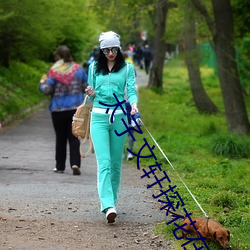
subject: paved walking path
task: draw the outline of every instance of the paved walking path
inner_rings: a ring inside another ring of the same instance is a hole
[[[31,116],[8,128],[0,129],[0,136],[0,249],[97,249],[163,249],[170,248],[169,242],[164,242],[153,235],[153,227],[155,223],[166,221],[165,213],[160,212],[158,204],[152,199],[150,191],[146,187],[147,183],[139,178],[141,174],[134,166],[125,163],[123,167],[123,176],[119,201],[117,205],[118,217],[114,226],[107,225],[104,215],[100,213],[99,200],[96,185],[96,162],[94,153],[82,160],[82,176],[73,176],[68,162],[65,174],[57,174],[52,171],[55,165],[54,156],[54,133],[49,112],[46,106]],[[143,85],[147,79],[146,75],[141,72],[137,76],[139,86]]]

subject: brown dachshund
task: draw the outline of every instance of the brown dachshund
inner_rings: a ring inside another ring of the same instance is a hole
[[[195,225],[197,229],[200,233],[202,237],[207,237],[205,238],[209,241],[213,241],[217,242],[225,249],[230,249],[229,241],[230,239],[230,233],[227,229],[222,227],[220,223],[209,218],[194,218],[193,221],[196,221]],[[185,231],[183,230],[182,229],[182,234],[186,239],[186,236],[190,233],[197,234],[195,235],[199,236],[198,233],[190,223],[191,223],[189,219],[185,218],[183,222],[183,224],[188,223],[182,228],[189,231],[189,233]]]
[[[186,230],[182,230],[182,234],[185,240],[188,234],[194,234],[198,236],[196,237],[199,237],[198,230],[203,238],[204,236],[209,241],[214,241],[219,243],[223,248],[224,249],[230,249],[230,243],[229,245],[230,237],[230,233],[228,229],[222,227],[222,225],[218,222],[209,218],[193,218],[192,221],[196,221],[195,224],[197,231],[195,229],[192,224],[190,226],[191,220],[190,222],[189,218],[184,218],[182,225],[187,224],[181,228],[185,229]],[[174,212],[170,210],[168,211],[171,213],[180,216],[184,217],[185,215]]]
[[[192,226],[194,225],[190,225],[191,221],[187,218],[184,218],[182,225],[187,224],[181,228],[185,229],[183,230],[182,229],[182,234],[185,240],[188,234],[195,234],[198,238],[199,236],[198,231],[196,231],[194,227]],[[195,218],[191,220],[196,223],[195,224],[195,225],[197,229],[198,230],[203,223],[205,220],[206,222],[206,218]],[[186,230],[188,231],[183,231],[185,230]],[[201,235],[203,236],[202,233]]]

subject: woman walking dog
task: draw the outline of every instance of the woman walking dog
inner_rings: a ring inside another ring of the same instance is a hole
[[[118,198],[118,190],[120,185],[122,158],[126,137],[126,133],[120,136],[116,135],[115,131],[122,132],[126,130],[126,127],[122,121],[122,117],[127,123],[127,117],[119,106],[114,112],[114,118],[112,122],[111,115],[114,111],[109,107],[109,112],[105,114],[107,107],[103,104],[112,105],[118,104],[115,95],[121,103],[124,99],[125,91],[131,106],[131,115],[138,113],[137,102],[137,97],[135,81],[135,71],[132,64],[126,63],[121,52],[120,41],[120,36],[113,31],[103,32],[99,37],[100,47],[100,52],[97,60],[92,63],[89,68],[88,81],[89,86],[86,88],[86,92],[93,101],[93,107],[91,117],[90,131],[93,142],[97,163],[98,170],[97,177],[97,185],[101,206],[101,210],[106,216],[108,223],[113,223],[117,215],[115,204]],[[124,102],[123,107],[126,110]]]

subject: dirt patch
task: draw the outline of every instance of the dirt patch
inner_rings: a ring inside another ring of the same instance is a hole
[[[3,229],[1,233],[0,240],[1,241],[0,248],[4,250],[7,249],[51,249],[55,250],[70,249],[123,249],[171,249],[171,242],[167,242],[161,239],[161,237],[153,235],[153,225],[149,224],[120,222],[112,225],[109,225],[103,222],[86,222],[82,221],[74,222],[66,221],[62,220],[58,221],[45,219],[41,220],[31,220],[8,217],[10,218],[0,218],[0,227]]]

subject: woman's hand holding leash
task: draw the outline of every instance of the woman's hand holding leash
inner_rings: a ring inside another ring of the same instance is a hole
[[[138,110],[136,102],[135,104],[134,102],[131,106],[131,115],[136,115],[134,114],[138,113]]]
[[[88,96],[90,96],[94,97],[95,96],[95,92],[93,88],[89,86],[88,85],[86,89],[85,90],[85,91]]]

